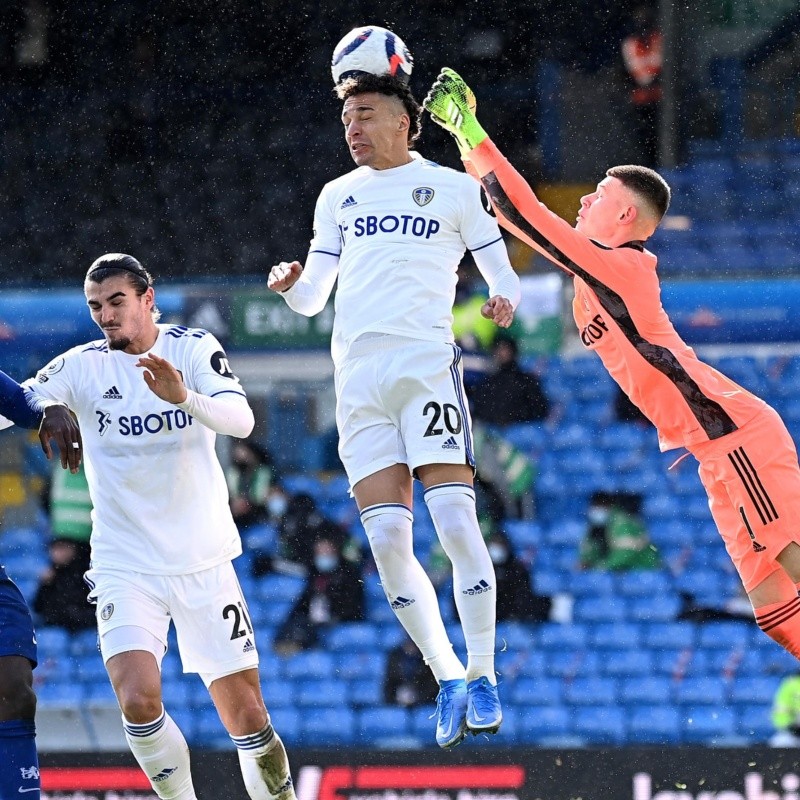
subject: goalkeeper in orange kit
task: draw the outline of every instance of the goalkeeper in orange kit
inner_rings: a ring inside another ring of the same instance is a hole
[[[761,629],[795,656],[800,658],[800,472],[795,446],[782,420],[770,406],[697,358],[693,350],[681,340],[661,304],[655,256],[644,247],[669,207],[671,189],[657,172],[635,164],[609,168],[595,190],[581,198],[575,228],[547,209],[493,143],[475,117],[475,96],[458,74],[444,68],[423,104],[434,120],[456,137],[467,170],[482,183],[493,205],[501,225],[574,278],[573,314],[584,346],[596,352],[614,380],[657,428],[661,451],[684,447],[699,461],[699,475],[708,495],[710,510],[754,608],[756,620]]]

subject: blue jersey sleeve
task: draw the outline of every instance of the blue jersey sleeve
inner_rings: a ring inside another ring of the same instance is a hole
[[[22,386],[0,370],[0,414],[21,427],[31,429],[38,428],[42,418],[42,414],[37,408],[38,403],[33,398],[29,401]]]

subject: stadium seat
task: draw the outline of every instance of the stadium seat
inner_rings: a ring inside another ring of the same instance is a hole
[[[82,706],[86,693],[84,686],[73,682],[63,682],[59,680],[54,680],[36,686],[37,701],[39,706],[54,706],[73,705],[77,707]]]
[[[606,676],[624,678],[628,680],[634,680],[652,673],[653,665],[653,654],[643,650],[624,649],[616,650],[609,649],[602,652],[601,665],[602,673]]]
[[[378,706],[358,712],[356,728],[356,742],[363,747],[381,746],[382,743],[389,743],[394,739],[406,739],[411,732],[410,715],[408,709],[391,706]],[[435,731],[435,722],[431,729]]]
[[[637,623],[617,622],[609,623],[602,622],[594,624],[590,630],[590,642],[592,647],[599,649],[610,649],[621,650],[627,648],[638,648],[641,643],[642,627]]]
[[[616,704],[618,697],[618,683],[616,679],[604,677],[578,677],[565,685],[564,692],[565,701],[569,704],[580,706],[602,705],[606,706]]]
[[[771,707],[769,703],[752,704],[742,703],[737,706],[738,716],[737,732],[741,735],[746,737],[753,743],[766,743],[776,731],[771,719]]]
[[[732,709],[713,705],[699,705],[685,708],[681,712],[683,720],[682,740],[687,743],[699,743],[711,745],[719,745],[730,741],[737,735],[737,725],[736,714]]]
[[[524,706],[535,705],[559,705],[563,701],[564,687],[561,680],[551,677],[535,677],[533,678],[519,678],[511,686],[506,694],[510,696],[510,701],[515,704]]]
[[[69,653],[71,635],[63,627],[43,626],[37,628],[36,635],[39,657],[43,659],[49,657],[57,658],[65,656]]]
[[[498,651],[506,650],[525,651],[532,649],[536,643],[536,628],[533,624],[518,622],[499,622],[496,627],[496,647]]]
[[[695,623],[686,621],[678,622],[657,622],[644,626],[643,633],[644,645],[649,648],[656,649],[692,649],[695,645]]]
[[[586,677],[595,675],[599,672],[600,657],[597,652],[589,650],[576,650],[567,649],[563,650],[548,650],[545,655],[546,667],[546,674],[560,678],[571,679],[578,675]]]
[[[378,674],[349,681],[349,687],[348,691],[349,701],[354,707],[374,706],[379,705],[384,702],[383,684],[384,678],[383,672]]]
[[[625,741],[626,735],[626,715],[623,709],[617,706],[609,705],[598,705],[596,706],[585,706],[574,712],[573,725],[573,731],[586,740],[588,744],[605,745],[618,745]]]
[[[571,574],[567,590],[577,598],[586,597],[595,597],[599,595],[609,596],[614,594],[614,578],[610,573],[600,570],[587,570]],[[581,534],[585,533],[585,529]]]
[[[646,744],[672,745],[680,742],[682,731],[682,719],[680,713],[673,706],[653,704],[655,705],[644,705],[631,709],[628,721],[628,740],[633,743]]]
[[[681,608],[681,600],[676,596],[667,595],[660,597],[640,597],[626,598],[628,602],[628,619],[632,621],[638,621],[650,623],[671,621],[675,619]]]
[[[585,649],[589,645],[588,626],[580,623],[564,624],[545,622],[538,627],[538,635],[539,647],[543,650],[553,649],[555,650],[567,648],[574,649]]]
[[[608,622],[625,620],[628,616],[627,598],[611,595],[607,596],[580,597],[576,599],[573,609],[574,620],[582,622]]]
[[[643,675],[639,677],[627,679],[620,681],[619,694],[620,702],[634,707],[638,705],[666,705],[670,703],[672,695],[673,683],[672,679],[666,676]]]
[[[356,712],[346,707],[324,707],[316,709],[311,713],[304,713],[300,714],[301,726],[300,734],[303,746],[310,747],[346,745],[352,745],[356,740]]]
[[[720,677],[688,676],[676,683],[674,695],[677,702],[686,705],[698,706],[708,704],[721,708],[725,703],[727,695],[727,687]]]
[[[561,705],[533,705],[525,704],[520,707],[521,712],[518,716],[517,730],[521,741],[526,743],[537,744],[543,739],[570,733],[572,729],[571,723],[572,713],[568,707]]]
[[[732,621],[719,621],[717,622],[709,622],[699,626],[698,637],[698,646],[709,648],[723,648],[730,649],[735,648],[744,649],[749,645],[753,635],[757,630],[753,622],[745,621],[740,622]]]
[[[615,583],[615,591],[627,596],[636,597],[646,597],[661,596],[671,590],[671,580],[664,572],[657,570],[629,570],[617,576]],[[651,531],[651,539],[655,540]]]
[[[324,637],[324,648],[336,652],[345,652],[351,654],[364,651],[370,652],[375,650],[380,646],[378,631],[371,622],[343,622],[329,628]]]
[[[732,681],[730,689],[730,699],[731,703],[752,704],[761,704],[768,708],[772,703],[781,679],[776,677],[752,676],[754,677],[739,677]]]
[[[283,668],[284,675],[288,678],[317,678],[326,679],[333,675],[335,662],[333,654],[318,650],[310,650],[298,653],[286,659]]]
[[[358,652],[350,654],[346,652],[340,652],[336,654],[335,666],[334,670],[337,677],[348,679],[361,678],[367,678],[385,675],[387,652],[381,648],[373,652]]]
[[[332,707],[341,708],[348,704],[348,682],[337,678],[327,677],[329,678],[299,678],[295,684],[295,700],[299,707],[308,708],[327,708]]]

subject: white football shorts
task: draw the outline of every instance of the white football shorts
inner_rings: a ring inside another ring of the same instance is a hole
[[[336,416],[339,435],[339,454],[347,473],[351,488],[365,477],[397,463],[407,464],[412,474],[419,466],[438,463],[475,465],[470,415],[464,390],[460,348],[453,344],[412,339],[393,335],[377,335],[360,338],[349,348],[347,357],[336,371],[335,380],[337,403]]]
[[[254,633],[247,607],[232,562],[227,562],[209,569],[190,574],[169,576],[144,574],[114,569],[90,569],[85,576],[91,588],[89,600],[97,605],[96,613],[101,651],[105,663],[116,653],[142,648],[132,641],[129,646],[115,635],[113,644],[109,643],[107,635],[118,628],[129,627],[144,629],[166,646],[170,620],[174,622],[184,672],[220,676],[257,666],[259,661]]]

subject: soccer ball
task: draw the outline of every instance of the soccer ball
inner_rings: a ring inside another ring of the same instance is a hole
[[[413,63],[412,56],[402,39],[393,32],[379,26],[365,26],[352,30],[344,36],[336,46],[333,53],[331,70],[335,86],[347,78],[363,73],[369,73],[377,75],[388,74],[398,77],[407,83],[411,74]]]

